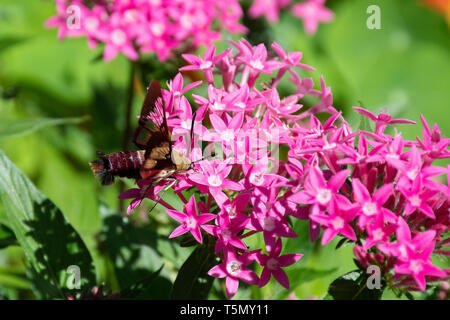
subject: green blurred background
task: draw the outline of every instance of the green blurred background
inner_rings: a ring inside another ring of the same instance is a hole
[[[109,152],[121,150],[123,137],[126,94],[130,69],[129,62],[121,55],[110,63],[100,61],[101,49],[89,50],[85,39],[68,39],[59,43],[54,29],[44,29],[43,22],[55,13],[54,1],[32,0],[0,0],[0,149],[57,205],[84,240],[95,262],[98,281],[114,291],[132,284],[164,263],[165,267],[156,281],[141,297],[148,298],[168,298],[171,284],[178,270],[192,249],[180,247],[176,240],[168,240],[167,236],[174,226],[158,206],[148,218],[144,207],[127,218],[118,213],[118,186],[102,188],[92,175],[87,163],[94,158],[97,149]],[[431,125],[436,121],[444,134],[450,131],[448,111],[450,98],[450,32],[444,18],[414,0],[336,0],[326,2],[335,14],[335,21],[320,26],[317,35],[308,36],[304,33],[301,21],[283,11],[279,24],[269,25],[264,19],[244,20],[251,31],[248,37],[252,43],[276,41],[288,51],[303,51],[303,62],[315,67],[317,72],[303,75],[313,76],[318,87],[320,74],[332,89],[335,109],[342,110],[353,126],[358,127],[359,116],[350,110],[361,100],[367,108],[375,112],[384,107],[394,116],[419,121],[422,113]],[[350,245],[334,250],[337,240],[325,247],[309,243],[307,222],[298,221],[295,226],[300,238],[287,241],[285,253],[301,252],[306,256],[288,269],[293,297],[304,299],[323,296],[332,280],[354,268]],[[13,245],[0,250],[0,296],[7,298],[34,298],[31,285],[27,277],[22,248]],[[241,283],[236,299],[264,298],[285,299],[289,294],[272,279],[268,286],[262,289],[247,287]],[[368,30],[366,8],[374,3],[381,8],[381,30]],[[165,81],[174,75],[176,63],[168,64],[163,70],[151,68],[159,64],[149,55],[149,74]],[[409,139],[421,134],[421,126],[400,125],[399,130]],[[210,298],[224,298],[216,280]],[[141,99],[135,96],[132,115],[138,115]],[[167,201],[181,208],[175,197],[166,194]],[[222,49],[228,45],[224,41],[216,46]],[[257,238],[249,241],[255,245],[262,240]],[[394,298],[388,291],[383,298]],[[0,204],[0,223],[4,215]]]

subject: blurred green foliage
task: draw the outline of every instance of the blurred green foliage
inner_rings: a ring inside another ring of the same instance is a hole
[[[102,188],[92,175],[87,163],[95,157],[95,150],[99,148],[106,152],[121,150],[124,130],[126,93],[130,70],[130,63],[121,55],[109,64],[100,60],[101,49],[89,50],[85,39],[70,39],[60,42],[56,39],[56,31],[43,28],[44,21],[55,13],[54,2],[39,0],[2,0],[0,6],[0,148],[52,203],[51,208],[59,208],[67,221],[85,243],[96,269],[96,278],[91,284],[104,284],[111,291],[126,290],[149,277],[152,281],[135,297],[142,298],[170,298],[176,274],[193,250],[167,238],[174,225],[158,206],[147,216],[148,203],[128,217],[117,213],[119,186]],[[305,36],[301,22],[284,11],[278,24],[270,25],[263,19],[245,20],[251,30],[249,41],[276,41],[287,50],[304,52],[303,62],[314,66],[319,72],[310,73],[299,70],[301,75],[312,76],[318,85],[320,74],[332,89],[336,108],[342,111],[356,128],[360,118],[350,109],[361,101],[373,112],[385,107],[392,115],[419,121],[419,115],[423,113],[430,124],[437,122],[444,134],[450,131],[450,120],[445,111],[450,99],[450,33],[444,19],[415,1],[377,0],[376,4],[381,8],[381,30],[368,30],[366,8],[374,1],[358,0],[337,0],[328,2],[337,17],[332,23],[320,26],[316,36]],[[296,264],[286,268],[296,298],[324,297],[330,283],[338,277],[354,269],[352,247],[346,245],[335,251],[338,238],[324,248],[317,243],[310,243],[307,221],[296,221],[294,227],[300,238],[286,240],[284,253],[303,253],[304,257]],[[0,203],[0,297],[12,299],[40,297],[34,295],[30,265],[26,260],[27,248],[19,247],[6,217],[11,207]],[[242,285],[234,299],[287,299],[289,293],[273,280],[263,289]],[[148,61],[137,66],[142,72],[137,75],[146,81],[154,76],[164,82],[174,76],[178,61],[162,66],[149,55]],[[398,127],[408,139],[421,134],[421,126],[402,125]],[[209,299],[224,299],[221,283],[214,280]],[[141,98],[136,94],[132,108],[132,118],[139,113]],[[178,209],[181,205],[168,191],[164,199]],[[258,246],[263,241],[259,235],[248,238],[249,246]],[[227,43],[217,43],[219,49],[225,48]],[[386,292],[383,298],[393,298],[392,294]]]

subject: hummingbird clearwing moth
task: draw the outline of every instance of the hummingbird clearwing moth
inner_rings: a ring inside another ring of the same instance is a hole
[[[101,180],[102,185],[109,185],[113,183],[116,176],[137,179],[149,179],[153,182],[159,182],[160,180],[169,178],[175,173],[188,170],[192,168],[193,164],[190,160],[172,148],[173,144],[171,140],[172,136],[167,124],[165,105],[162,98],[161,86],[157,80],[153,80],[148,88],[142,107],[137,129],[135,131],[133,141],[139,150],[135,151],[122,151],[105,154],[99,150],[97,153],[100,158],[89,163],[95,176]],[[191,129],[191,143],[193,136],[194,114]]]

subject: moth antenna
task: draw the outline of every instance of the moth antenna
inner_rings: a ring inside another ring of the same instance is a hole
[[[195,163],[196,163],[200,162],[204,160],[214,158],[215,156],[215,154],[212,154],[212,155],[204,157],[198,160],[191,162],[191,169],[192,167]]]

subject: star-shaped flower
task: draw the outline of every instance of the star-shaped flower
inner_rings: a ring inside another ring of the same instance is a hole
[[[183,224],[178,227],[170,234],[169,238],[177,237],[185,233],[190,232],[199,243],[202,243],[202,237],[201,233],[200,226],[216,218],[216,215],[208,213],[198,215],[195,199],[193,195],[189,201],[184,207],[185,212],[181,212],[174,210],[167,210],[167,214],[177,221]]]

